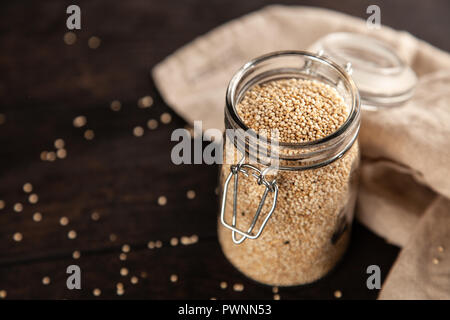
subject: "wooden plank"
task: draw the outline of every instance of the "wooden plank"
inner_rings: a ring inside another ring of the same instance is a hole
[[[186,122],[172,113],[174,121],[153,131],[146,130],[142,138],[132,136],[134,126],[145,127],[147,120],[171,111],[158,94],[149,76],[150,68],[176,49],[200,35],[225,22],[261,7],[259,0],[240,1],[235,4],[216,0],[154,1],[137,0],[131,2],[79,1],[83,16],[83,29],[77,32],[77,42],[71,46],[64,44],[65,24],[65,4],[57,0],[43,2],[21,1],[5,1],[2,5],[0,48],[0,113],[6,116],[6,122],[0,126],[0,199],[6,201],[6,208],[0,211],[0,290],[7,290],[9,298],[94,298],[91,291],[97,287],[101,289],[103,298],[117,298],[114,285],[121,280],[125,285],[125,298],[253,298],[272,299],[271,288],[253,283],[244,277],[224,259],[216,239],[217,200],[214,191],[217,181],[217,166],[176,166],[170,163],[170,135],[173,129],[184,126]],[[310,286],[280,289],[281,298],[333,298],[334,289],[342,290],[344,298],[376,298],[377,292],[367,290],[365,268],[371,264],[379,264],[384,276],[396,257],[398,249],[387,244],[357,223],[352,244],[342,263],[330,276]],[[410,0],[381,4],[383,23],[401,29],[406,29],[437,46],[450,51],[447,35],[441,31],[450,28],[446,15],[450,8],[447,1],[415,2],[416,10],[405,11],[411,4]],[[364,17],[366,4],[355,0],[343,2],[328,1],[314,1],[314,5],[323,6]],[[83,271],[83,289],[80,293],[65,288],[65,268],[71,263],[78,263]],[[68,154],[66,159],[49,162],[40,161],[40,151],[54,149],[53,143],[56,138],[64,138]],[[169,246],[170,237],[199,235],[200,243],[190,246]],[[145,271],[149,276],[133,286],[119,274],[121,266],[126,266],[132,275]],[[26,182],[31,182],[39,198],[38,204],[30,205],[21,187]],[[139,110],[136,99],[149,94],[154,98],[154,107]],[[72,121],[78,115],[86,115],[88,122],[85,128],[73,128]],[[124,263],[118,259],[121,246],[126,243],[133,249]],[[102,41],[98,50],[89,49],[87,42],[90,36],[99,36]],[[147,250],[146,245],[149,240],[161,240],[164,244],[160,250]],[[122,101],[122,111],[112,112],[108,105],[115,99]],[[93,129],[96,137],[90,142],[82,137],[85,129]],[[245,292],[233,292],[231,285],[238,282],[244,284]],[[157,199],[161,194],[168,198],[167,206],[158,206]],[[188,200],[185,194],[190,188],[196,191],[196,199]],[[41,222],[34,222],[31,216],[38,211],[44,216]],[[14,212],[13,205],[19,202],[25,207],[21,213]],[[70,258],[74,249],[82,252],[78,261]],[[50,276],[51,284],[45,287],[41,282],[43,276]],[[12,237],[18,231],[24,236],[21,242],[14,241]],[[69,217],[69,225],[61,226],[59,221],[62,216]],[[169,280],[171,274],[177,274],[180,280],[173,285]],[[101,218],[97,221],[91,220],[92,211],[97,211]],[[77,232],[76,239],[68,239],[69,229]],[[226,291],[218,288],[221,281],[229,283]],[[287,0],[276,3],[295,4],[299,2]],[[109,241],[111,233],[117,236],[116,242]]]

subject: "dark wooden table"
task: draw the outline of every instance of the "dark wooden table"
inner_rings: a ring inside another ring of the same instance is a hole
[[[199,0],[167,1],[76,1],[82,10],[82,30],[77,32],[77,42],[71,46],[64,43],[66,7],[73,2],[54,0],[50,1],[2,1],[0,25],[0,122],[0,199],[6,203],[0,213],[0,291],[11,299],[50,299],[95,298],[93,288],[102,289],[99,298],[177,299],[210,299],[273,299],[272,289],[249,281],[226,261],[217,242],[216,232],[217,198],[215,194],[217,167],[204,165],[176,166],[170,162],[170,135],[173,129],[184,126],[185,122],[172,112],[173,121],[153,131],[147,129],[141,138],[134,137],[132,131],[135,126],[145,127],[147,120],[171,111],[159,95],[149,75],[150,68],[179,47],[222,23],[262,7],[272,1],[203,1]],[[351,246],[342,263],[327,277],[310,286],[280,289],[281,299],[334,299],[334,290],[341,290],[345,299],[374,299],[379,292],[366,289],[366,267],[371,264],[379,265],[385,278],[399,250],[356,223]],[[365,8],[370,4],[379,4],[382,10],[382,22],[399,29],[404,29],[448,51],[449,6],[447,1],[397,1],[393,2],[329,1],[279,1],[290,4],[313,4],[343,11],[356,16],[366,17]],[[66,286],[66,268],[72,264],[80,265],[82,272],[82,290],[68,290]],[[54,161],[41,161],[41,151],[54,151],[53,143],[59,137],[66,142],[67,158]],[[196,244],[171,246],[170,238],[194,235],[200,237]],[[31,205],[22,186],[29,181],[40,199]],[[154,106],[145,110],[137,107],[137,99],[147,95],[154,97]],[[87,126],[75,129],[71,121],[80,114],[87,118]],[[98,49],[90,49],[87,43],[90,36],[98,36],[102,42]],[[115,98],[122,102],[121,112],[111,112],[110,103]],[[125,243],[132,247],[124,261],[119,256]],[[161,240],[163,247],[149,250],[147,242]],[[86,129],[94,130],[95,138],[89,141],[82,136]],[[246,289],[240,293],[232,290],[233,283],[243,283]],[[118,281],[124,284],[124,295],[118,296],[115,289]],[[167,196],[167,206],[158,206],[157,197]],[[185,193],[191,189],[197,193],[194,199],[188,200]],[[42,213],[42,222],[32,221],[35,212]],[[70,221],[65,227],[60,224],[60,217],[67,217]],[[15,203],[22,203],[22,212],[14,212]],[[229,284],[225,291],[219,287],[221,280]],[[77,233],[74,239],[67,237],[71,229]],[[73,251],[80,251],[80,259],[73,259]],[[22,241],[13,240],[16,233],[22,234]],[[169,281],[172,274],[178,275],[178,282]],[[121,276],[121,268],[127,268],[129,275]],[[138,277],[138,284],[130,283],[132,276]],[[100,214],[97,221],[92,219],[92,212]],[[43,277],[49,277],[50,283],[43,285]]]

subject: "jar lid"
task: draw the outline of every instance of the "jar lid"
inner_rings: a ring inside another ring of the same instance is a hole
[[[311,51],[316,52],[329,58],[341,66],[345,67],[351,64],[351,75],[360,93],[362,105],[365,109],[377,109],[381,107],[391,107],[400,105],[410,99],[412,95],[417,82],[417,77],[413,70],[396,54],[394,50],[382,42],[365,35],[352,33],[339,32],[337,33],[332,33],[320,39],[310,47]]]

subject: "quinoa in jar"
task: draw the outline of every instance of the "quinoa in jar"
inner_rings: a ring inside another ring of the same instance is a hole
[[[359,150],[357,141],[360,119],[360,108],[358,91],[348,73],[328,59],[304,52],[290,51],[270,54],[251,61],[238,71],[231,81],[227,90],[227,105],[225,111],[225,128],[235,130],[232,136],[228,129],[225,135],[224,162],[221,168],[220,181],[222,199],[218,227],[219,242],[226,257],[233,265],[248,277],[262,283],[277,286],[287,286],[311,283],[326,275],[340,260],[348,245],[355,203],[359,163]],[[262,156],[253,154],[261,148],[268,152]],[[277,162],[276,170],[272,170],[272,161],[275,157]]]

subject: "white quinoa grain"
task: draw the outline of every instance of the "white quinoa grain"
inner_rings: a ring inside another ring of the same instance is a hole
[[[174,237],[170,239],[170,244],[173,246],[177,246],[179,242],[178,238]]]
[[[242,292],[244,289],[244,285],[240,283],[235,283],[233,286],[233,290],[237,292]]]
[[[144,131],[143,127],[139,126],[137,126],[133,128],[133,135],[137,137],[142,137],[144,133]]]
[[[89,129],[85,131],[84,134],[84,138],[87,140],[93,140],[95,136],[95,134],[93,130]]]
[[[23,237],[22,233],[18,232],[16,232],[15,234],[14,232],[13,239],[14,241],[18,242],[22,241]]]
[[[16,203],[14,206],[14,211],[19,213],[23,211],[23,205],[20,203]]]
[[[158,127],[158,123],[157,120],[153,119],[149,119],[147,122],[147,126],[150,130],[154,130]]]
[[[25,183],[23,186],[23,191],[26,193],[30,193],[33,189],[33,187],[31,183]]]
[[[73,259],[77,260],[78,259],[79,259],[81,255],[80,251],[77,250],[73,252],[72,255]]]
[[[111,110],[115,112],[117,112],[121,110],[122,105],[120,101],[118,100],[113,100],[110,105]]]
[[[168,113],[163,113],[162,115],[161,113],[160,119],[161,123],[165,124],[169,124],[171,122],[172,118],[172,116]]]
[[[46,276],[42,278],[42,283],[45,285],[49,285],[51,281],[49,277],[47,276]]]
[[[186,194],[187,198],[190,199],[194,199],[196,195],[195,191],[193,190],[188,190]]]
[[[85,116],[77,116],[77,117],[73,119],[73,126],[77,128],[79,128],[85,126],[87,122],[87,120]]]
[[[65,43],[68,45],[71,45],[75,43],[77,39],[77,37],[75,33],[70,31],[65,33],[63,38]]]
[[[120,275],[123,276],[127,276],[129,272],[127,268],[121,268],[120,271]]]
[[[160,206],[165,206],[167,203],[167,198],[164,196],[160,196],[157,201]]]
[[[148,108],[152,106],[153,104],[153,98],[150,96],[144,96],[138,100],[138,107],[141,108]]]
[[[97,288],[93,290],[93,295],[96,296],[100,296],[101,294],[101,290]]]
[[[96,49],[100,46],[101,42],[101,40],[100,38],[96,36],[93,36],[88,39],[88,47],[92,49]]]
[[[340,299],[342,296],[342,292],[340,290],[336,290],[334,293],[335,298]]]

